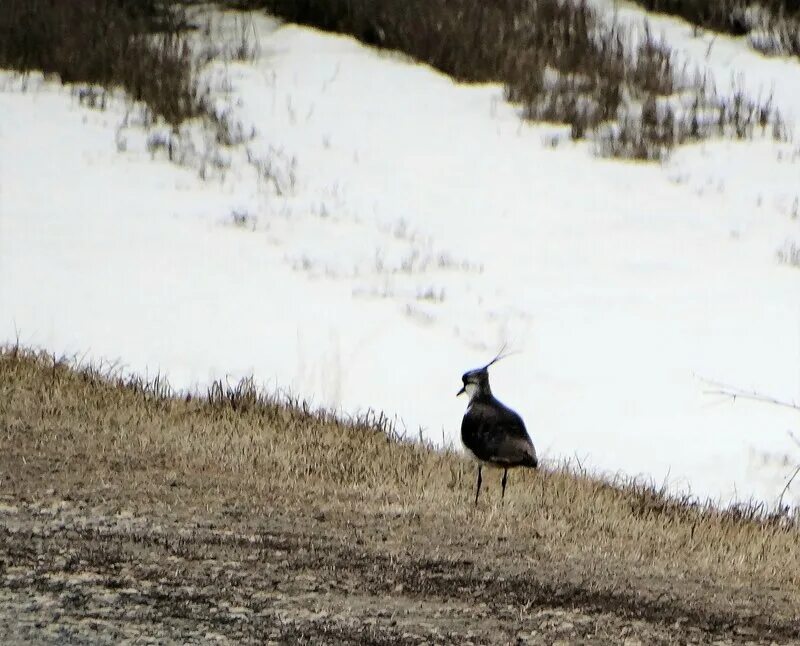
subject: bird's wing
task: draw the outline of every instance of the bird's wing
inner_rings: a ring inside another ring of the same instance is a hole
[[[531,441],[523,420],[518,413],[502,404],[500,404],[500,407],[496,409],[496,417],[498,426],[502,428],[503,432],[506,436]]]
[[[501,463],[506,463],[510,465],[519,465],[536,466],[538,462],[535,449],[522,420],[517,414],[512,411],[513,415],[506,418],[499,424],[497,433],[494,438],[494,452],[496,456],[495,461]]]
[[[516,412],[503,406],[490,406],[483,405],[472,407],[464,417],[462,424],[462,438],[466,446],[478,459],[493,463],[512,466],[519,465],[535,466],[537,462],[536,453],[522,419]]]

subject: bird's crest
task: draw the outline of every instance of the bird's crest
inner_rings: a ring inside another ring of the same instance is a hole
[[[494,364],[507,357],[517,353],[513,351],[506,352],[507,344],[504,342],[500,349],[496,355],[491,361],[478,370],[484,371]]]

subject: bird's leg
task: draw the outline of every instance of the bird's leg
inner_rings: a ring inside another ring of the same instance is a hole
[[[504,468],[504,472],[502,480],[502,487],[501,500],[502,498],[503,500],[506,487],[508,470]]]
[[[481,472],[483,466],[479,465],[478,470],[477,480],[477,484],[475,500],[475,506],[477,506],[478,501],[478,497],[479,495],[482,482],[482,476]]]

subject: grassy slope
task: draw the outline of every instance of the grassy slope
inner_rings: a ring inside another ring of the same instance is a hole
[[[560,638],[615,642],[633,634],[646,642],[754,638],[785,640],[800,639],[800,535],[786,520],[757,521],[731,511],[720,513],[671,502],[644,487],[617,486],[560,471],[513,472],[505,505],[498,504],[499,478],[491,478],[477,510],[471,504],[474,468],[460,456],[394,441],[376,424],[341,422],[267,400],[245,384],[236,389],[215,389],[205,398],[177,399],[156,384],[114,380],[93,369],[75,370],[53,359],[11,348],[0,355],[0,636],[109,640],[140,633],[166,635],[178,640],[214,633],[232,639],[412,642],[418,639],[504,641],[522,636],[536,643]]]

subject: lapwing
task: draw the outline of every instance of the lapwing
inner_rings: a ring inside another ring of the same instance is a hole
[[[488,368],[504,357],[499,354],[484,367],[465,372],[462,377],[463,386],[456,396],[466,393],[469,398],[469,403],[462,421],[461,432],[462,441],[467,451],[478,461],[478,469],[475,505],[477,504],[482,482],[482,466],[491,466],[503,469],[501,500],[504,496],[507,481],[508,469],[516,467],[538,468],[538,461],[534,446],[521,417],[494,397],[489,382]]]

